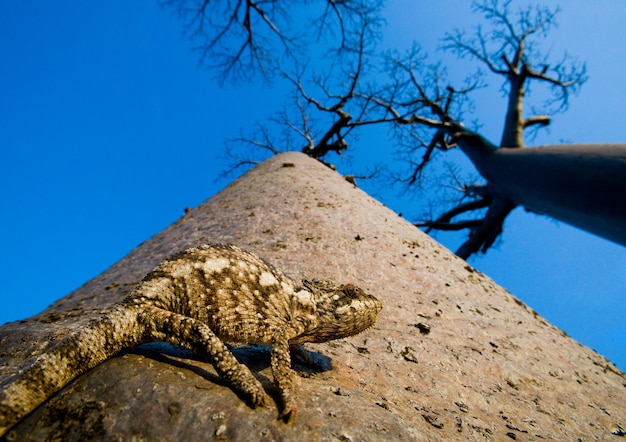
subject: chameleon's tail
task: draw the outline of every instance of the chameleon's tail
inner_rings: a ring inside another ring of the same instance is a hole
[[[145,341],[146,331],[138,325],[136,308],[125,306],[114,306],[67,336],[54,343],[49,344],[41,355],[37,356],[23,364],[14,374],[0,384],[0,437],[21,419],[72,380],[125,348],[133,347]]]

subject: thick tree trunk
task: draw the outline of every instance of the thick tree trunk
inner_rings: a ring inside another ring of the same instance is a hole
[[[523,102],[525,77],[517,74],[511,73],[508,78],[509,84],[509,92],[507,108],[502,136],[500,144],[501,147],[521,147],[524,145],[523,134]]]
[[[620,244],[626,245],[626,162],[626,144],[558,145],[519,149],[499,149],[477,134],[469,133],[459,140],[459,146],[473,163],[479,172],[489,183],[495,192],[527,210],[546,215]]]
[[[497,149],[481,158],[480,164],[476,164],[480,172],[498,192],[517,204],[531,211],[549,216],[623,245],[626,245],[626,144],[594,144],[592,145],[562,145],[520,149]]]
[[[143,347],[110,359],[74,381],[11,429],[6,436],[8,440],[309,440],[313,441],[358,440],[608,440],[613,432],[626,427],[626,377],[609,361],[566,336],[506,291],[324,165],[302,154],[290,153],[271,158],[131,252],[112,267],[37,316],[0,327],[0,387],[33,358],[46,351],[47,344],[85,326],[97,310],[123,298],[147,272],[170,253],[207,242],[233,243],[259,254],[295,279],[318,277],[358,285],[380,298],[384,306],[375,327],[358,337],[309,346],[316,368],[294,365],[302,374],[296,399],[299,409],[295,422],[288,425],[277,419],[278,405],[270,398],[267,407],[252,409],[218,379],[211,365],[186,352],[162,345]],[[268,349],[256,345],[235,348],[236,356],[259,372],[259,379],[272,395]]]

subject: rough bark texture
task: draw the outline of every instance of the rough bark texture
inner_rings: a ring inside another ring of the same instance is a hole
[[[157,344],[141,347],[107,361],[76,380],[17,425],[6,437],[15,440],[356,440],[611,440],[613,431],[626,428],[626,376],[602,356],[572,340],[509,293],[320,163],[296,152],[273,157],[145,243],[107,270],[39,315],[0,327],[0,382],[51,340],[82,326],[90,311],[122,299],[153,266],[172,252],[207,242],[234,243],[260,255],[294,278],[319,277],[359,285],[380,298],[385,306],[375,329],[355,338],[309,346],[320,370],[301,372],[298,418],[291,426],[278,421],[275,406],[251,410],[228,388],[221,385],[211,365],[173,347]],[[238,357],[260,373],[261,382],[270,389],[269,353],[265,347],[245,346],[235,350]]]

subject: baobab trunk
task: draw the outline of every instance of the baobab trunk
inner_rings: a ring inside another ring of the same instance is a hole
[[[502,147],[513,148],[523,147],[523,132],[524,128],[522,116],[523,108],[524,86],[525,78],[520,75],[512,73],[508,77],[509,85],[510,89],[509,94],[507,110],[502,138],[500,144]]]
[[[626,158],[626,144],[555,145],[520,149],[498,149],[480,137],[471,136],[459,143],[461,148],[496,192],[528,210],[549,216],[620,244],[626,245]]]
[[[626,428],[626,376],[606,359],[574,341],[516,298],[340,176],[325,165],[302,154],[292,152],[272,157],[141,245],[116,264],[40,314],[0,327],[0,388],[6,388],[19,370],[71,332],[83,329],[95,315],[126,296],[148,271],[172,252],[209,242],[235,243],[264,257],[296,280],[318,278],[361,286],[385,303],[377,325],[358,337],[308,346],[313,366],[293,358],[294,365],[304,378],[298,385],[298,419],[289,425],[277,419],[279,403],[270,397],[265,407],[250,408],[229,388],[220,383],[210,362],[164,343],[136,348],[108,360],[75,380],[12,428],[4,438],[8,440],[272,440],[531,440],[609,440]],[[270,351],[261,345],[232,348],[238,359],[259,373],[258,379],[272,393]]]

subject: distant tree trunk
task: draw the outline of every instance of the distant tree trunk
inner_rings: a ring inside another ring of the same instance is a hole
[[[524,143],[523,134],[524,129],[522,117],[523,113],[523,102],[525,82],[525,78],[514,73],[508,74],[509,89],[509,93],[507,109],[502,137],[500,147],[523,147]]]
[[[459,139],[459,146],[493,188],[496,193],[531,211],[551,217],[626,246],[626,149],[626,144],[555,145],[521,149],[498,149],[482,137],[472,135]]]
[[[453,187],[462,193],[457,205],[436,218],[414,224],[429,231],[434,230],[469,230],[468,238],[457,250],[456,254],[465,260],[475,253],[487,251],[504,230],[504,221],[515,207],[521,205],[610,238],[616,239],[614,224],[621,220],[612,218],[614,211],[592,218],[579,212],[586,204],[572,204],[572,208],[555,208],[561,196],[571,191],[564,183],[577,184],[575,177],[583,169],[582,186],[587,188],[586,179],[595,180],[593,171],[585,170],[584,162],[579,166],[556,161],[557,174],[565,174],[564,181],[557,183],[549,179],[554,173],[543,166],[544,160],[540,157],[528,164],[515,164],[515,160],[497,160],[510,151],[525,150],[524,134],[527,129],[549,126],[551,119],[550,115],[566,109],[571,95],[576,93],[587,79],[586,66],[565,55],[558,61],[538,50],[549,30],[554,26],[558,10],[534,5],[514,10],[510,1],[474,0],[471,10],[484,16],[489,28],[476,27],[472,34],[456,29],[444,37],[442,47],[458,56],[476,61],[491,74],[501,78],[507,94],[507,105],[499,145],[492,144],[466,127],[462,114],[467,111],[467,95],[481,86],[480,75],[469,76],[461,88],[449,86],[443,91],[439,83],[445,75],[437,66],[424,70],[422,53],[414,48],[404,57],[393,56],[391,60],[395,68],[393,85],[386,100],[372,99],[404,129],[409,151],[425,150],[418,162],[410,155],[412,174],[405,181],[412,185],[418,180],[436,148],[446,151],[458,145],[487,180],[487,184],[464,184]],[[543,105],[546,114],[531,113],[524,117],[524,100],[530,92],[530,83],[549,90],[549,94]],[[535,177],[544,173],[547,180],[539,180],[552,187],[533,192],[529,200],[530,188],[536,189]],[[602,192],[611,192],[610,182],[598,185]],[[526,152],[515,153],[525,159]],[[549,198],[550,204],[544,204],[544,198]],[[551,198],[543,192],[556,194]],[[504,166],[499,171],[496,163]],[[599,220],[601,226],[592,225]],[[491,182],[494,177],[500,182]]]

